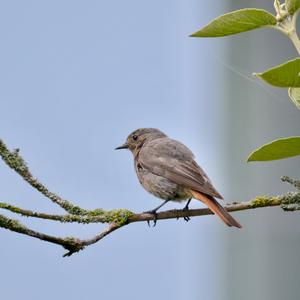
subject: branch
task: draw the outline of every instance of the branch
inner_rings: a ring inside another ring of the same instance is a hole
[[[49,235],[36,231],[30,229],[18,221],[13,219],[7,218],[6,216],[0,215],[0,227],[7,229],[11,231],[33,237],[41,240],[60,245],[69,251],[63,255],[64,257],[69,256],[84,249],[85,247],[93,244],[97,242],[113,231],[125,225],[112,223],[106,228],[101,232],[92,238],[84,240],[79,239],[74,237],[67,237],[63,238]]]
[[[19,149],[12,150],[11,152],[0,138],[0,155],[5,163],[12,169],[18,173],[21,177],[33,187],[53,202],[71,214],[81,215],[86,213],[86,211],[77,206],[75,206],[68,201],[63,199],[57,195],[49,191],[42,183],[38,181],[38,179],[33,176],[29,170],[26,163],[23,158],[19,154]]]
[[[81,240],[75,237],[71,237],[61,238],[47,235],[29,229],[19,222],[0,215],[0,227],[4,228],[52,243],[58,244],[69,251],[63,256],[69,256],[84,249],[85,247],[96,243],[112,232],[122,227],[131,223],[149,221],[153,220],[153,215],[146,213],[134,214],[126,210],[107,211],[110,217],[110,221],[113,220],[102,232],[89,239]],[[290,192],[283,195],[274,197],[260,196],[248,202],[236,203],[225,206],[226,210],[230,212],[240,211],[266,207],[279,206],[286,211],[300,210],[300,192]],[[107,216],[91,216],[87,215],[83,216],[65,215],[52,215],[34,212],[17,208],[8,204],[1,204],[0,208],[8,209],[12,212],[16,212],[22,215],[63,222],[90,223],[97,223],[107,221]],[[157,220],[177,219],[182,218],[210,215],[213,213],[207,208],[201,209],[179,210],[170,210],[157,213]],[[297,187],[300,181],[294,181],[289,178],[285,177],[281,180],[291,182]]]
[[[8,218],[2,215],[0,215],[0,227],[22,234],[36,238],[41,240],[60,245],[66,249],[70,252],[74,253],[79,251],[83,249],[84,247],[81,242],[81,241],[75,238],[71,237],[62,238],[49,235],[32,230],[27,227],[16,220]]]
[[[131,223],[149,221],[153,220],[154,216],[148,213],[144,213],[136,214],[126,209],[122,209],[106,211],[102,209],[87,210],[75,205],[51,192],[32,175],[23,159],[19,154],[19,150],[10,151],[0,139],[0,155],[8,166],[18,173],[25,180],[33,187],[56,204],[63,208],[68,213],[63,215],[57,215],[37,212],[17,207],[7,203],[0,203],[0,209],[4,209],[23,216],[62,222],[63,223],[107,223],[109,224],[104,230],[93,237],[88,239],[81,239],[74,237],[56,237],[32,230],[16,220],[0,215],[0,227],[45,241],[60,245],[68,251],[64,256],[69,256],[85,248],[98,242],[106,236],[116,230]],[[296,188],[297,192],[291,192],[278,196],[263,196],[257,197],[250,202],[235,203],[225,206],[228,212],[232,212],[266,207],[279,206],[286,211],[291,211],[300,210],[300,181],[294,180],[288,177],[282,177],[281,180],[289,183]],[[157,213],[156,220],[174,219],[210,215],[213,213],[207,208],[202,209],[180,210],[170,210]]]
[[[94,223],[126,223],[128,219],[133,213],[125,209],[112,210],[106,211],[102,209],[86,210],[86,215],[75,215],[73,214],[57,215],[37,212],[17,207],[7,203],[0,203],[0,209],[4,209],[22,216],[43,219],[47,220],[58,221],[62,223],[81,223],[85,224]]]
[[[67,214],[63,215],[56,215],[36,212],[24,209],[5,203],[0,203],[0,208],[4,209],[23,216],[62,222],[63,223],[81,223],[85,224],[96,223],[111,223],[126,224],[153,220],[153,214],[145,213],[136,214],[130,211],[124,209],[105,211],[101,209],[97,209],[90,211],[84,216]],[[260,207],[285,206],[284,210],[287,210],[286,205],[298,204],[298,192],[285,195],[273,197],[259,196],[248,202],[234,203],[225,207],[227,211],[231,212],[252,209]],[[211,210],[207,208],[201,208],[203,209],[175,210],[170,210],[157,213],[156,219],[158,220],[177,219],[182,218],[209,215],[213,214]]]

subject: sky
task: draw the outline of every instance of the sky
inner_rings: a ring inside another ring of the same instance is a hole
[[[155,127],[187,145],[227,202],[248,200],[257,195],[279,194],[292,189],[278,180],[281,175],[298,176],[299,158],[265,164],[246,164],[245,159],[252,150],[270,140],[299,133],[299,113],[288,99],[285,91],[262,85],[246,77],[297,56],[284,36],[264,30],[223,39],[193,39],[188,36],[215,17],[230,10],[245,7],[244,3],[233,1],[178,1],[101,0],[97,1],[8,1],[0,3],[0,114],[0,137],[11,149],[18,148],[33,174],[53,192],[86,209],[102,208],[109,209],[125,208],[137,212],[152,209],[162,202],[142,189],[135,175],[131,152],[113,150],[124,142],[129,133],[140,127]],[[155,228],[148,228],[146,223],[133,224],[115,232],[96,244],[68,258],[62,258],[65,250],[60,247],[0,229],[1,276],[1,298],[12,300],[27,299],[34,300],[71,298],[75,300],[99,297],[107,299],[134,298],[188,299],[229,300],[267,299],[280,300],[287,296],[291,299],[300,292],[298,283],[299,219],[297,214],[287,214],[276,208],[233,214],[244,226],[242,231],[226,227],[215,216],[194,218],[188,224],[182,220],[160,221]],[[0,201],[41,212],[63,213],[60,209],[34,190],[0,160]],[[91,237],[103,229],[101,224],[85,225],[63,224],[17,217],[32,229],[59,236]],[[268,2],[251,1],[251,6],[266,7]],[[183,205],[174,203],[165,208],[178,208]],[[201,207],[200,203],[193,201],[191,207]],[[0,212],[7,216],[17,218],[12,213]]]
[[[112,150],[123,143],[130,132],[139,127],[156,127],[189,146],[199,158],[199,162],[222,190],[222,181],[216,166],[215,147],[219,142],[220,133],[216,130],[220,123],[217,107],[221,97],[212,84],[221,76],[216,73],[217,62],[208,55],[211,48],[217,55],[222,43],[214,45],[194,40],[187,36],[221,10],[221,1],[207,4],[204,11],[198,1],[128,1],[27,1],[1,2],[0,7],[0,99],[1,106],[0,135],[10,148],[18,148],[35,176],[54,192],[86,209],[101,208],[108,209],[125,208],[138,212],[153,208],[161,202],[144,191],[135,176],[131,154]],[[5,299],[49,299],[60,298],[85,299],[100,296],[109,300],[136,294],[148,300],[159,294],[160,298],[191,299],[209,295],[215,300],[222,291],[213,289],[213,282],[218,277],[216,265],[209,267],[218,252],[220,230],[225,230],[219,220],[211,218],[200,218],[186,224],[183,220],[159,222],[156,228],[148,228],[146,223],[134,224],[116,232],[99,243],[69,258],[62,258],[63,248],[3,230],[0,231],[0,247],[2,259],[1,296]],[[26,208],[51,213],[63,213],[30,186],[0,161],[1,200]],[[61,224],[22,218],[22,222],[34,229],[59,236],[72,235],[88,238],[101,230],[103,225],[88,226]],[[169,208],[178,207],[170,203]]]

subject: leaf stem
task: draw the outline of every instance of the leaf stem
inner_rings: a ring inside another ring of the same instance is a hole
[[[296,27],[297,18],[299,13],[299,10],[295,11],[292,15],[288,15],[288,13],[285,7],[281,5],[280,4],[279,0],[275,0],[274,2],[274,6],[277,13],[276,20],[277,18],[278,23],[275,25],[269,26],[278,31],[283,33],[284,34],[291,40],[297,51],[300,56],[300,42],[299,38],[297,34]]]
[[[287,35],[290,39],[295,47],[299,55],[300,55],[300,41],[295,28],[294,28],[289,32],[288,31]]]
[[[296,49],[299,55],[300,55],[300,43],[299,38],[297,34],[296,28],[296,24],[299,11],[300,10],[298,10],[294,12],[294,13],[288,20],[286,28],[284,31],[285,34],[289,37]]]

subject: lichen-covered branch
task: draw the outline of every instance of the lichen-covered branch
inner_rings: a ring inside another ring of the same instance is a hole
[[[81,223],[85,224],[94,223],[123,223],[127,222],[129,216],[133,215],[133,213],[125,209],[122,209],[106,211],[101,209],[90,210],[86,210],[86,213],[83,215],[75,215],[73,214],[57,215],[37,212],[17,207],[7,203],[0,203],[0,209],[8,210],[9,211],[26,217],[30,217],[48,220],[57,221],[64,223]]]
[[[34,188],[36,189],[54,203],[58,205],[66,211],[71,214],[81,215],[85,213],[86,211],[77,206],[73,205],[68,201],[63,199],[57,195],[51,192],[40,182],[31,173],[26,163],[19,153],[19,149],[12,150],[11,152],[0,138],[0,155],[5,163],[12,169],[17,172],[20,176]]]
[[[69,215],[52,215],[33,212],[29,210],[25,210],[6,204],[1,203],[0,208],[7,209],[12,212],[15,212],[24,216],[34,217],[63,222],[90,223],[110,223],[102,232],[89,239],[81,240],[75,237],[70,237],[62,238],[43,234],[32,230],[26,227],[18,221],[0,215],[0,226],[9,230],[27,235],[52,243],[58,244],[69,251],[63,256],[69,256],[76,252],[80,251],[86,247],[96,243],[112,232],[122,227],[131,223],[149,221],[153,220],[153,215],[147,213],[135,214],[126,210],[118,210],[105,212],[101,210],[97,210],[91,211],[91,214],[87,214],[83,216]],[[262,196],[257,197],[250,202],[234,203],[226,206],[226,209],[231,212],[260,208],[265,207],[279,206],[286,211],[300,210],[300,191],[292,192],[279,196],[272,197]],[[157,213],[157,220],[177,219],[187,217],[193,217],[213,214],[210,210],[206,208],[201,209],[179,210],[170,210]],[[95,215],[96,211],[101,211],[101,215]],[[298,180],[293,182],[295,186],[299,184]]]
[[[81,241],[81,243],[83,246],[84,247],[89,246],[96,243],[109,234],[118,229],[121,227],[122,227],[126,224],[122,224],[112,223],[107,227],[103,230],[103,231],[96,235],[92,238],[85,240]],[[63,255],[64,257],[69,256],[70,256],[74,253],[79,251],[83,249],[75,250],[77,249],[70,249],[69,252],[68,252]]]
[[[125,209],[112,210],[106,211],[102,209],[88,210],[84,210],[87,212],[83,215],[76,215],[70,214],[58,215],[35,212],[34,211],[20,208],[7,203],[0,203],[0,209],[4,209],[23,216],[43,219],[47,220],[58,221],[64,223],[81,223],[85,224],[94,223],[103,223],[126,224],[137,222],[148,221],[153,220],[153,215],[146,213],[137,214]],[[289,182],[299,190],[295,192],[289,192],[285,194],[277,196],[258,196],[250,202],[233,203],[226,206],[226,209],[231,212],[245,210],[262,207],[280,206],[283,210],[288,211],[300,210],[300,186],[299,181],[293,180],[288,177],[282,177],[282,181]],[[157,220],[180,218],[189,217],[193,217],[212,214],[210,210],[206,208],[200,209],[180,210],[170,210],[157,213]]]
[[[112,223],[100,233],[89,239],[82,240],[78,238],[72,237],[58,237],[46,234],[36,231],[30,229],[21,223],[17,220],[12,219],[2,215],[0,215],[0,227],[7,229],[11,231],[15,232],[29,236],[45,241],[59,245],[61,245],[65,249],[69,251],[62,256],[69,256],[76,252],[83,250],[87,246],[94,244],[113,231],[125,225],[121,223],[117,224],[118,223]]]
[[[0,139],[0,155],[6,164],[16,172],[33,187],[56,204],[63,208],[68,213],[61,215],[49,214],[25,209],[14,206],[8,203],[0,203],[0,209],[6,210],[27,217],[37,218],[65,223],[81,223],[85,224],[92,223],[108,223],[108,226],[102,231],[93,237],[84,240],[74,237],[56,237],[32,230],[16,220],[0,215],[0,227],[45,241],[60,245],[68,251],[64,256],[69,256],[91,245],[96,243],[109,234],[118,229],[131,223],[149,221],[153,220],[154,216],[148,213],[144,213],[136,214],[126,209],[122,209],[106,211],[102,209],[87,210],[75,205],[51,192],[32,175],[23,159],[19,154],[19,150],[10,151]],[[291,211],[300,210],[300,181],[292,179],[288,177],[282,177],[282,182],[288,182],[296,188],[296,191],[277,196],[263,196],[257,197],[251,201],[239,203],[233,203],[224,207],[231,212],[254,209],[264,207],[279,206],[286,211]],[[178,210],[170,210],[157,213],[156,218],[158,220],[175,219],[200,216],[209,215],[213,213],[207,208],[202,209]]]
[[[39,232],[30,229],[16,220],[5,217],[7,216],[0,215],[0,227],[7,229],[11,231],[15,232],[36,238],[41,240],[60,245],[69,251],[73,253],[81,250],[85,247],[84,246],[80,240],[75,238],[71,237],[62,238],[49,235]]]

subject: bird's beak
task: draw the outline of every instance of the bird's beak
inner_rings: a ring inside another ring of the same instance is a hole
[[[120,146],[115,148],[115,150],[126,149],[128,149],[128,145],[126,143]]]

